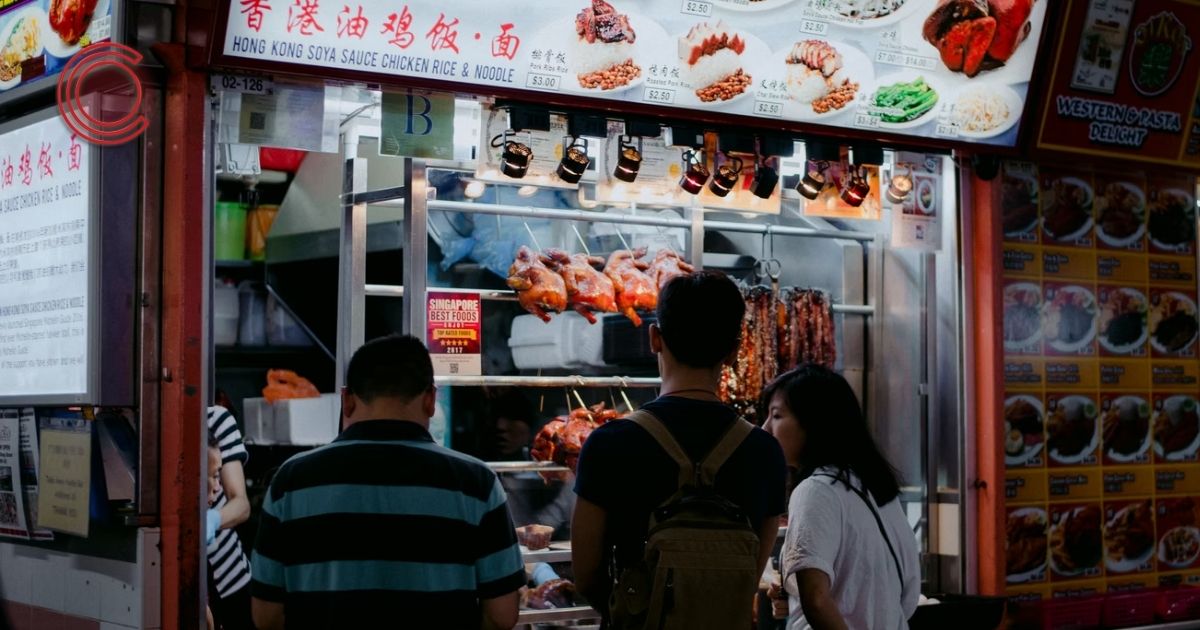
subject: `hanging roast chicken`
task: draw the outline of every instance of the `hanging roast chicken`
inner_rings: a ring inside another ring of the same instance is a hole
[[[602,402],[590,407],[573,409],[568,416],[559,416],[545,425],[535,438],[531,450],[531,457],[536,461],[553,462],[567,467],[574,473],[584,443],[594,429],[610,421],[618,418],[620,414],[614,409],[608,409]]]
[[[948,69],[962,72],[971,78],[983,70],[994,68],[1007,62],[1031,31],[1030,17],[1034,0],[939,0],[938,6],[926,19],[923,30],[924,39],[938,49],[942,60]]]
[[[694,272],[695,267],[682,259],[678,252],[668,249],[660,249],[656,255],[650,269],[650,275],[655,279],[659,292],[675,277]]]
[[[617,308],[636,326],[641,327],[642,321],[637,311],[654,311],[657,306],[658,288],[654,280],[646,273],[650,268],[650,264],[642,260],[648,251],[643,247],[633,251],[626,249],[614,251],[609,258],[604,272],[612,281],[615,287]]]
[[[518,251],[516,258],[510,268],[506,284],[516,291],[519,303],[527,311],[547,322],[551,320],[548,312],[561,312],[567,307],[568,297],[565,283],[562,276],[548,268],[547,264],[552,262],[549,258],[536,253],[526,246],[521,246]]]
[[[596,321],[595,312],[614,313],[618,311],[613,280],[595,268],[605,263],[603,257],[595,257],[584,254],[570,254],[560,249],[547,249],[546,254],[550,261],[550,265],[564,280],[569,305],[594,325]]]

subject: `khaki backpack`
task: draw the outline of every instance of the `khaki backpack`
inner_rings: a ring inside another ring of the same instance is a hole
[[[660,420],[646,411],[637,411],[628,418],[646,430],[680,466],[678,491],[651,514],[643,561],[622,571],[613,590],[609,610],[609,627],[615,630],[744,629],[751,625],[752,605],[759,582],[758,559],[760,546],[758,534],[738,507],[714,491],[717,472],[753,430],[752,425],[739,419],[700,463],[694,463]]]

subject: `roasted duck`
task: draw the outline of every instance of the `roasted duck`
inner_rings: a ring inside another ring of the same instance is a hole
[[[939,4],[924,22],[923,37],[938,50],[942,60],[948,69],[962,72],[971,78],[983,70],[1000,66],[1009,60],[1031,31],[1030,17],[1034,0],[940,0]]]
[[[684,260],[675,250],[663,249],[658,251],[651,266],[650,274],[654,279],[660,292],[673,278],[696,271],[694,266]]]
[[[551,261],[551,267],[563,278],[568,298],[568,304],[594,325],[596,322],[595,312],[614,313],[618,311],[613,281],[609,277],[597,270],[596,266],[604,265],[604,259],[583,254],[570,254],[558,249],[549,249],[545,252]]]
[[[92,20],[98,0],[53,0],[50,6],[49,19],[51,27],[59,36],[66,45],[73,46],[80,41],[86,32]]]
[[[531,451],[532,458],[536,461],[551,461],[575,471],[583,444],[594,429],[621,416],[615,409],[608,409],[602,402],[587,408],[579,408],[572,410],[568,416],[560,416],[548,423],[535,437]],[[549,479],[556,476],[552,473],[545,476]]]
[[[548,268],[547,264],[552,262],[549,258],[537,254],[527,247],[523,246],[518,249],[516,258],[510,268],[506,284],[517,292],[518,301],[523,308],[546,322],[551,321],[548,312],[561,312],[567,307],[568,299],[566,287],[562,276]]]
[[[654,280],[645,272],[650,268],[650,264],[644,261],[647,251],[645,247],[634,250],[617,250],[611,254],[603,272],[612,280],[615,288],[617,308],[638,327],[642,322],[637,310],[652,311],[657,307],[658,288]]]

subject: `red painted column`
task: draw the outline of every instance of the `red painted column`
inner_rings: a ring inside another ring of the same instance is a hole
[[[185,49],[180,45],[167,45],[154,49],[168,69],[164,127],[162,295],[161,456],[160,491],[162,546],[162,628],[167,629],[190,629],[204,626],[204,613],[199,604],[204,566],[201,551],[200,512],[202,435],[205,394],[202,388],[204,311],[204,185],[205,119],[207,115],[207,75],[189,70],[184,63]]]

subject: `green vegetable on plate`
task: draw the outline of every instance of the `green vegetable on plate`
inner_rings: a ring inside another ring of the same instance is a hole
[[[888,123],[905,123],[916,119],[931,111],[938,101],[938,93],[924,81],[923,76],[912,81],[884,86],[875,93],[873,103],[882,121]]]

